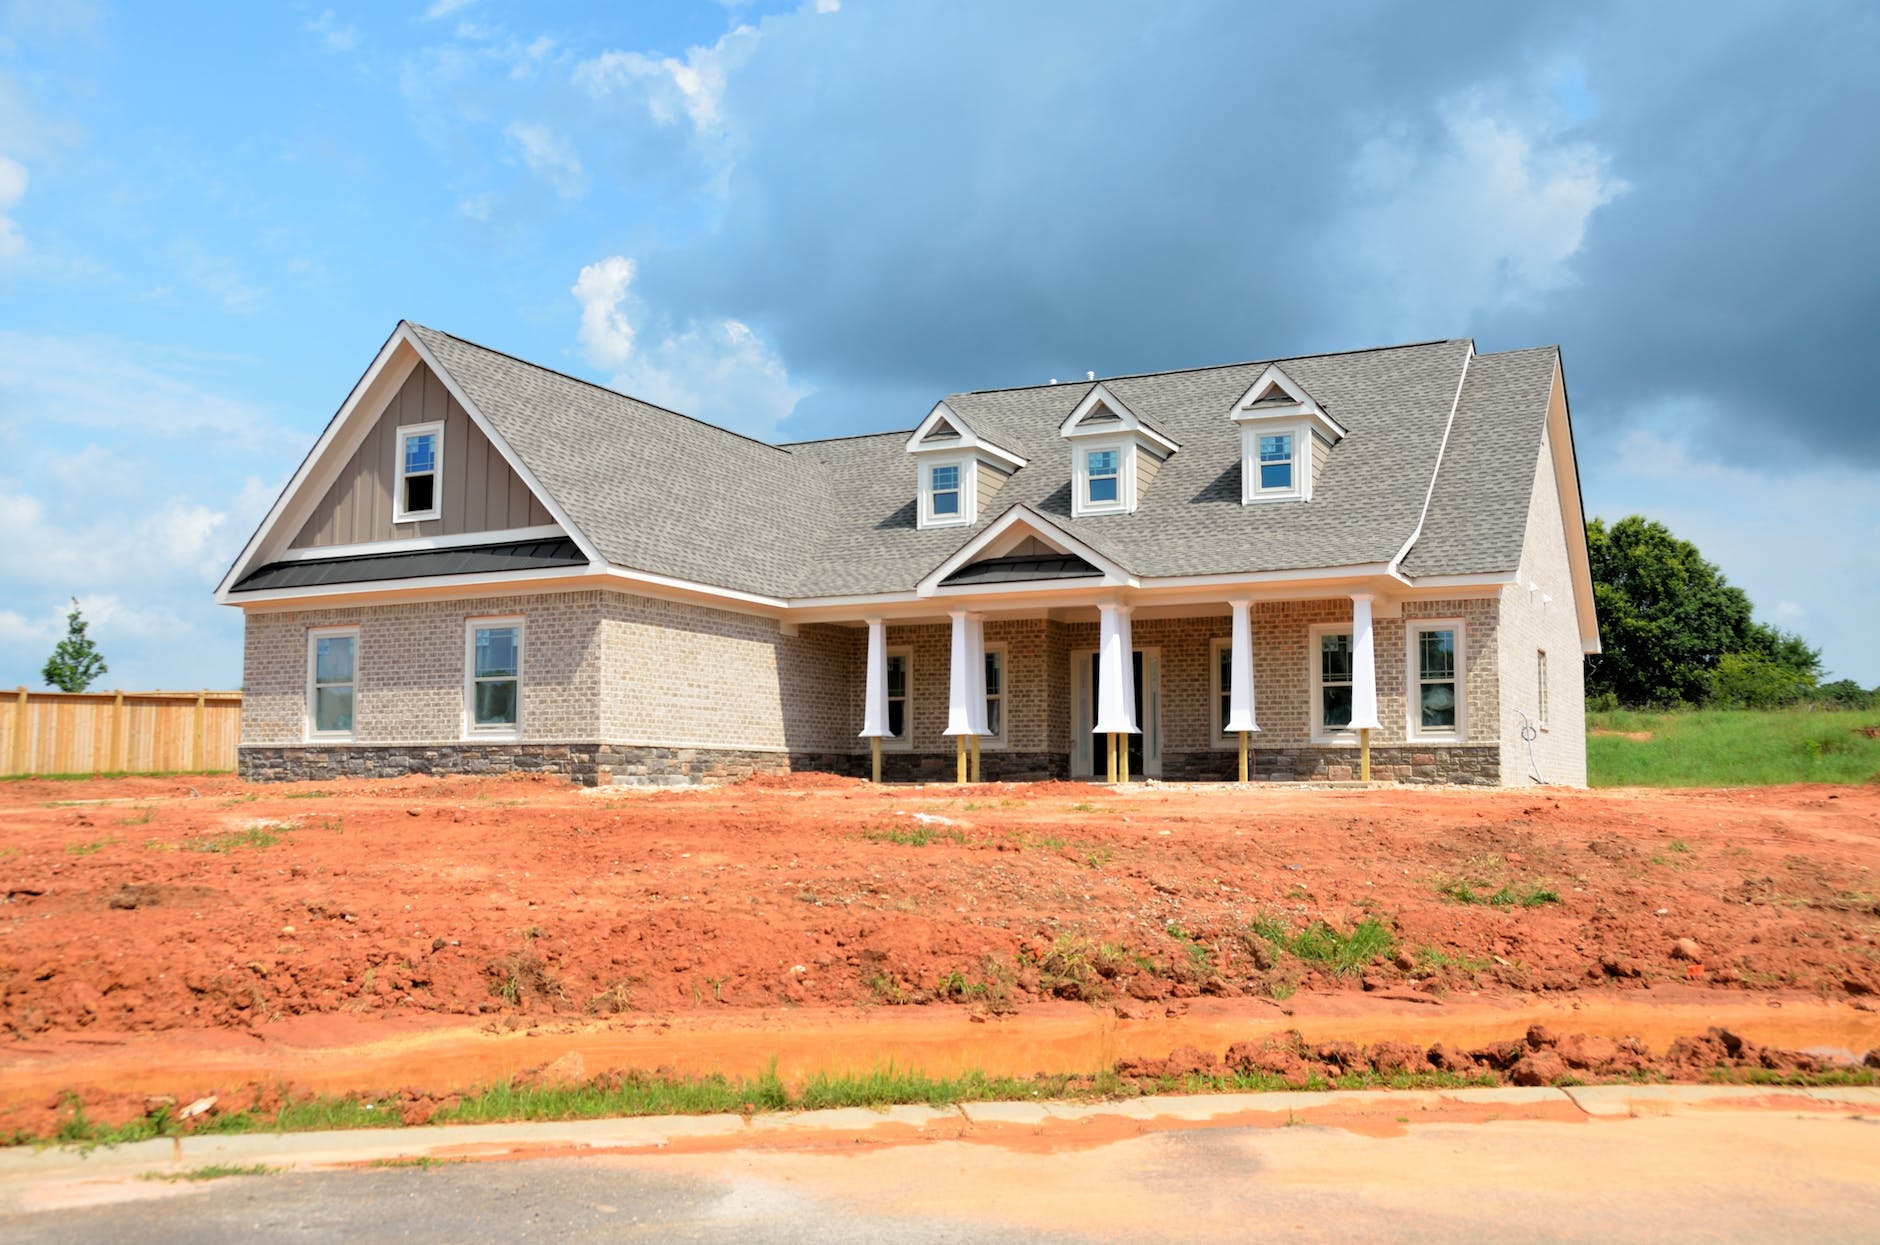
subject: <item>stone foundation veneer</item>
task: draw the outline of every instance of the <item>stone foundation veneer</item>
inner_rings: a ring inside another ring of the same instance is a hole
[[[1372,781],[1423,784],[1499,785],[1501,766],[1499,745],[1372,745]],[[1250,779],[1256,782],[1354,782],[1359,779],[1360,757],[1356,747],[1292,746],[1261,748],[1256,741],[1250,753]],[[1162,779],[1174,781],[1235,781],[1238,768],[1238,751],[1210,750],[1204,752],[1164,753]]]
[[[548,744],[506,742],[426,745],[338,745],[287,747],[242,746],[238,752],[238,773],[243,780],[269,782],[391,777],[409,774],[497,774],[510,772],[557,773],[584,785],[624,784],[673,785],[741,779],[755,774],[815,771],[865,777],[868,759],[864,756],[677,747],[644,747],[590,743]]]

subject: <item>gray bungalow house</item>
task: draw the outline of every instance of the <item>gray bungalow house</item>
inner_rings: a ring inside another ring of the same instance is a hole
[[[1584,783],[1582,658],[1598,641],[1563,371],[1554,347],[1482,355],[1462,340],[949,395],[910,431],[769,445],[419,325],[399,323],[216,590],[246,621],[241,773],[255,779],[521,769],[560,771],[586,782],[667,782],[806,769],[904,779],[1116,778]]]

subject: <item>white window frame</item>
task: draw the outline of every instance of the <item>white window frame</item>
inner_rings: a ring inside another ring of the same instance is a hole
[[[1074,442],[1074,466],[1073,517],[1133,512],[1135,505],[1136,481],[1136,444],[1133,438],[1109,440],[1081,440]],[[1106,451],[1114,452],[1117,456],[1118,498],[1113,502],[1090,502],[1089,497],[1089,454]]]
[[[527,655],[526,622],[524,616],[484,616],[465,619],[462,725],[464,740],[520,740],[524,725],[524,674]],[[478,726],[475,721],[475,685],[477,681],[475,659],[475,639],[477,630],[514,627],[517,633],[516,672],[516,723]]]
[[[1312,456],[1317,450],[1310,420],[1295,421],[1247,421],[1242,424],[1242,450],[1243,504],[1295,500],[1311,500]],[[1284,488],[1262,488],[1260,482],[1259,443],[1261,436],[1291,435],[1293,448],[1292,483]]]
[[[1351,636],[1354,628],[1348,623],[1329,623],[1310,626],[1308,651],[1310,698],[1310,726],[1313,743],[1325,745],[1356,745],[1357,733],[1348,727],[1328,730],[1323,720],[1323,674],[1321,648],[1321,638],[1327,634]],[[1353,683],[1355,687],[1355,655],[1354,651]]]
[[[1536,673],[1537,677],[1537,728],[1544,731],[1548,729],[1549,699],[1547,653],[1546,649],[1537,649]]]
[[[309,742],[350,742],[356,739],[360,706],[359,683],[361,651],[360,628],[356,625],[310,627],[307,632],[306,675],[304,703],[304,737]],[[342,637],[351,638],[353,642],[353,663],[351,685],[353,692],[353,728],[346,731],[317,731],[316,726],[316,681],[318,640]]]
[[[985,643],[984,650],[987,657],[998,656],[1000,672],[1000,691],[997,698],[1000,702],[1000,730],[996,733],[981,737],[981,750],[1002,750],[1008,746],[1010,727],[1010,713],[1012,702],[1010,688],[1011,669],[1009,658],[1009,643],[1001,641]],[[987,698],[989,702],[994,698],[989,689]]]
[[[890,661],[898,657],[904,662],[905,671],[903,700],[904,704],[903,714],[904,734],[900,737],[890,735],[882,737],[881,744],[884,750],[912,751],[914,732],[914,667],[912,646],[896,645],[886,647],[884,657]]]
[[[1211,747],[1216,750],[1231,751],[1238,749],[1238,734],[1224,735],[1223,730],[1226,720],[1221,705],[1222,699],[1229,689],[1222,686],[1221,669],[1223,654],[1228,654],[1231,661],[1232,636],[1213,637],[1209,643],[1209,694],[1211,733]]]
[[[1405,680],[1406,740],[1410,742],[1459,743],[1467,740],[1466,704],[1466,633],[1462,620],[1453,618],[1418,618],[1405,620]],[[1421,724],[1421,683],[1418,656],[1418,638],[1424,631],[1451,630],[1455,633],[1454,672],[1456,707],[1454,727],[1424,728]]]
[[[971,455],[925,456],[919,461],[919,527],[923,529],[969,525],[975,520],[977,511],[977,459]],[[955,466],[959,472],[959,513],[955,515],[936,515],[934,511],[933,469]]]
[[[393,523],[433,521],[440,518],[443,486],[444,442],[444,424],[441,420],[425,423],[400,426],[397,430],[395,449],[395,482],[393,502]],[[435,455],[432,476],[432,505],[428,510],[414,511],[405,509],[406,488],[406,442],[411,436],[435,435]]]

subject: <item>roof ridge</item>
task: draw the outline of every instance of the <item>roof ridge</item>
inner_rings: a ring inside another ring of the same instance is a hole
[[[788,454],[789,450],[782,444],[769,442],[684,412],[674,410],[596,382],[582,378],[441,329],[411,321],[404,321],[414,328],[437,334],[471,347],[548,374],[640,405],[761,446]]]
[[[1372,347],[1270,358],[1252,359],[1226,363],[1094,377],[1081,381],[1049,382],[1037,384],[957,391],[948,397],[1013,392],[1069,386],[1075,384],[1093,385],[1118,380],[1169,376],[1266,364],[1271,365],[1308,360],[1370,354],[1448,344],[1470,340],[1466,338],[1441,338]]]
[[[915,429],[892,429],[873,432],[815,438],[808,438],[778,442],[775,447],[783,449],[842,441],[853,441],[879,437],[899,437],[910,436]]]

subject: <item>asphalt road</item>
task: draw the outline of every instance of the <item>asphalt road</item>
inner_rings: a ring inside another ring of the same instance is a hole
[[[1560,1241],[1871,1242],[1880,1239],[1880,1120],[1763,1109],[1630,1119],[1413,1124],[1391,1137],[1320,1126],[1153,1129],[1079,1145],[1048,1138],[793,1147],[278,1173],[197,1183],[154,1182],[126,1175],[71,1181],[11,1200],[0,1218],[0,1240],[36,1245],[73,1242],[392,1241],[406,1242],[623,1241],[781,1242],[1136,1241]]]

